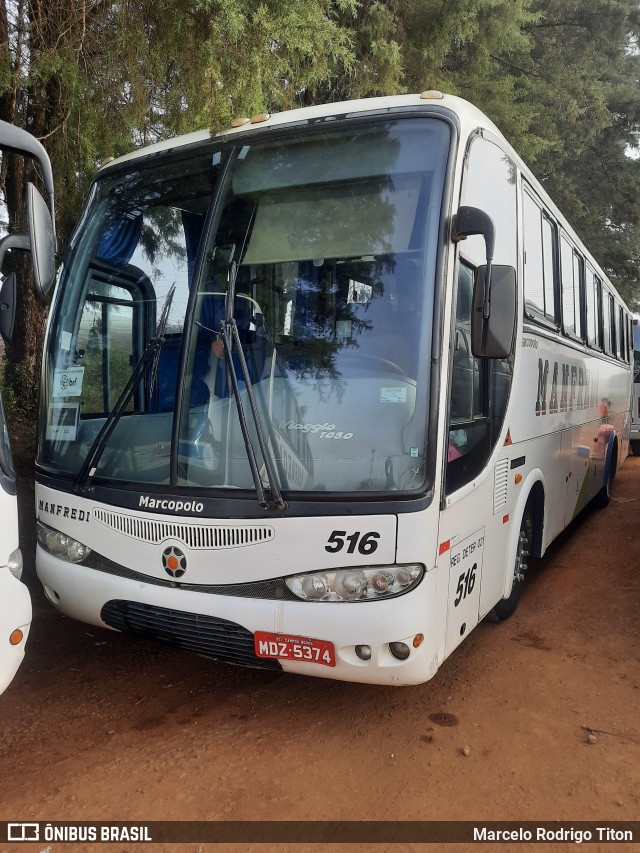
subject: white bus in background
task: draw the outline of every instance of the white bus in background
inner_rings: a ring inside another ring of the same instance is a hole
[[[253,116],[213,138],[206,131],[164,142],[115,160],[100,171],[68,252],[50,315],[43,365],[36,484],[38,528],[37,570],[47,597],[61,612],[89,623],[162,641],[225,661],[344,680],[397,685],[425,682],[487,613],[506,619],[519,601],[529,553],[538,556],[591,499],[606,506],[616,469],[629,451],[631,316],[607,278],[529,170],[486,116],[461,99],[432,91]]]
[[[5,690],[13,678],[23,658],[31,621],[31,600],[26,586],[21,582],[22,558],[19,542],[16,478],[0,388],[0,694]],[[49,208],[33,185],[28,185],[29,235],[9,234],[0,239],[0,271],[7,249],[31,249],[34,257],[34,276],[36,287],[43,294],[52,283],[54,274],[53,185],[50,162],[45,150],[37,140],[28,133],[10,124],[0,121],[0,147],[1,151],[33,157],[37,161],[49,200]],[[16,305],[16,274],[12,273],[4,278],[0,286],[0,333],[6,342],[13,334]]]
[[[634,317],[632,326],[633,340],[633,389],[632,402],[631,425],[631,445],[634,455],[640,455],[640,320]]]

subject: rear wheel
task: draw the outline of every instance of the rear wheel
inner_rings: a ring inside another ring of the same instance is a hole
[[[508,618],[515,612],[521,596],[528,567],[528,559],[532,549],[534,528],[533,513],[533,507],[530,501],[525,508],[519,534],[513,572],[513,583],[510,595],[496,604],[492,611],[494,618],[498,621],[502,621]]]
[[[594,506],[598,508],[606,508],[610,501],[612,483],[616,473],[617,465],[617,441],[614,441],[610,462],[605,476],[605,480],[603,486],[593,499]]]

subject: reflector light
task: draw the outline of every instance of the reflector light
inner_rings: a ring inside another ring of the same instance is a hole
[[[231,127],[234,128],[243,126],[250,122],[250,119],[245,117],[241,117],[234,119],[231,123]]]
[[[251,117],[250,121],[252,124],[261,123],[266,121],[270,119],[271,113],[263,113],[257,114]]]
[[[10,644],[14,646],[18,645],[22,642],[24,635],[21,629],[15,629],[10,635],[9,640]]]

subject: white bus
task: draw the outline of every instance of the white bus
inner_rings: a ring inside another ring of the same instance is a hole
[[[398,685],[425,682],[487,613],[505,619],[519,601],[529,553],[539,555],[589,501],[608,503],[612,478],[629,449],[630,315],[603,273],[539,184],[487,117],[463,100],[434,92],[326,105],[240,120],[217,137],[203,132],[163,142],[113,161],[100,171],[69,249],[51,310],[43,367],[37,467],[38,572],[48,599],[63,613],[92,624],[163,641],[219,660],[335,679]]]
[[[635,456],[640,455],[640,320],[634,317],[632,326],[633,362],[633,387],[631,421],[631,447]]]
[[[31,600],[26,586],[21,582],[22,558],[19,542],[16,478],[0,388],[0,694],[9,685],[22,661],[31,621]],[[49,158],[41,144],[28,133],[10,124],[0,121],[0,150],[30,156],[37,160],[49,200],[49,209],[32,184],[28,186],[29,233],[35,236],[33,240],[27,235],[11,233],[0,239],[0,270],[8,249],[32,249],[34,255],[36,288],[43,292],[54,282],[53,183]],[[16,274],[12,273],[3,279],[0,289],[0,333],[6,342],[12,337],[16,307]]]

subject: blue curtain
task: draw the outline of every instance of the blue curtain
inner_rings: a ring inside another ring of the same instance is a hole
[[[117,267],[122,266],[128,262],[134,253],[139,241],[143,221],[142,211],[137,210],[124,215],[122,219],[114,220],[105,230],[100,239],[97,252],[97,257]]]

